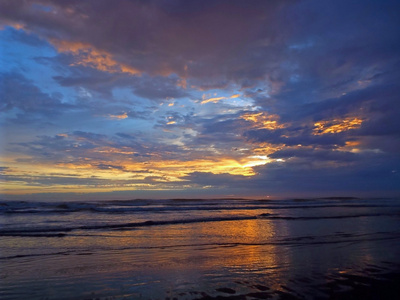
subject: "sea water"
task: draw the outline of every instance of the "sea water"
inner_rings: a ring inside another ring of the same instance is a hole
[[[322,198],[316,199],[262,200],[234,199],[194,199],[64,202],[0,201],[0,299],[222,299],[227,296],[236,299],[256,299],[292,297],[296,299],[328,299],[334,290],[339,292],[354,288],[356,284],[367,285],[370,278],[381,280],[385,275],[400,272],[400,199]]]

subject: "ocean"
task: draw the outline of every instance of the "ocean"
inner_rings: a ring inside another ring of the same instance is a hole
[[[400,199],[337,198],[272,200],[224,199],[195,199],[96,201],[78,202],[0,201],[0,299],[385,299],[400,299]]]

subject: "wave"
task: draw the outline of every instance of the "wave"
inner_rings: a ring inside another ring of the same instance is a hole
[[[400,212],[393,212],[389,213],[371,213],[357,214],[347,215],[315,216],[301,216],[297,217],[285,216],[280,216],[269,214],[270,213],[261,214],[260,217],[265,218],[271,219],[292,220],[316,220],[337,219],[346,219],[351,218],[372,217],[393,216],[400,216]]]
[[[129,230],[143,227],[158,226],[173,225],[197,223],[249,220],[260,219],[282,220],[291,221],[317,220],[336,219],[342,219],[368,217],[380,217],[384,216],[391,217],[398,217],[400,214],[397,212],[392,212],[390,213],[379,213],[361,214],[345,215],[323,216],[297,217],[281,216],[276,214],[266,213],[258,215],[238,216],[207,217],[182,219],[164,220],[151,220],[140,222],[133,222],[113,224],[83,225],[79,226],[59,227],[14,228],[15,229],[0,229],[0,236],[14,236],[45,237],[63,237],[70,232],[80,230],[88,231],[95,230]]]
[[[52,227],[12,229],[6,229],[0,230],[0,236],[47,236],[56,236],[60,233],[64,233],[79,230],[102,230],[106,229],[111,230],[125,230],[143,227],[156,226],[168,225],[185,224],[207,222],[234,221],[243,220],[247,220],[256,219],[256,216],[233,216],[231,217],[221,217],[199,218],[188,219],[170,220],[166,221],[160,220],[152,221],[152,220],[141,222],[133,222],[118,224],[90,225],[85,225],[72,227]]]
[[[232,247],[251,246],[279,246],[298,247],[311,245],[336,244],[350,243],[372,241],[396,240],[400,238],[400,232],[395,231],[393,232],[379,232],[359,234],[349,234],[338,232],[330,235],[302,236],[287,238],[279,238],[261,242],[219,242],[201,243],[179,244],[174,244],[170,245],[166,244],[150,246],[138,246],[116,247],[100,247],[61,251],[56,252],[20,254],[12,256],[0,256],[0,260],[16,259],[29,257],[44,256],[67,255],[92,255],[97,252],[108,251],[120,251],[135,250],[139,249],[143,250],[160,249],[198,248]]]
[[[169,212],[198,211],[210,211],[257,210],[265,209],[271,210],[311,209],[316,208],[332,208],[336,207],[351,208],[400,207],[400,202],[384,201],[381,198],[379,201],[353,200],[349,204],[349,200],[345,201],[339,197],[340,201],[330,198],[325,199],[303,199],[281,200],[228,200],[224,199],[218,200],[181,199],[163,200],[118,200],[99,202],[31,202],[21,201],[17,202],[9,201],[0,202],[0,214],[62,214],[78,212],[83,212],[113,214],[125,214],[147,212]]]

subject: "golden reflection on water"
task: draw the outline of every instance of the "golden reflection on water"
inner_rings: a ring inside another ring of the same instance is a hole
[[[293,283],[293,274],[307,280],[322,282],[334,274],[354,273],[354,267],[372,264],[380,257],[378,251],[382,251],[381,241],[377,244],[375,238],[358,234],[351,238],[341,233],[346,228],[351,228],[355,233],[366,232],[373,232],[373,225],[362,219],[355,223],[353,219],[337,221],[333,220],[321,222],[309,221],[288,222],[284,220],[256,219],[193,223],[140,227],[123,230],[101,230],[71,231],[64,237],[51,238],[39,237],[0,237],[0,246],[7,248],[26,248],[27,254],[40,253],[44,255],[22,257],[2,261],[2,278],[4,285],[18,292],[21,282],[33,289],[49,291],[47,285],[60,287],[57,293],[67,293],[69,289],[79,294],[76,290],[106,291],[113,295],[120,295],[122,287],[128,295],[144,295],[142,299],[164,299],[167,291],[171,291],[171,295],[178,295],[182,292],[203,291],[213,295],[217,287],[225,287],[234,288],[238,294],[244,294],[254,291],[254,284],[266,286],[272,290],[283,290],[288,287],[302,288],[304,282]],[[246,215],[246,211],[222,213],[225,215]],[[356,245],[352,241],[364,239]],[[159,220],[163,219],[164,214],[159,214]]]
[[[62,238],[47,239],[39,237],[31,239],[31,248],[44,249],[55,252],[68,250],[69,254],[33,257],[24,260],[23,265],[17,266],[11,261],[4,265],[5,271],[12,277],[16,276],[20,280],[42,280],[50,278],[76,283],[79,278],[89,278],[100,282],[106,280],[129,280],[129,284],[132,288],[138,284],[146,284],[148,290],[152,284],[166,284],[172,287],[182,286],[182,289],[197,288],[201,285],[208,286],[210,282],[228,284],[253,276],[257,277],[257,283],[276,289],[285,284],[289,256],[272,242],[272,238],[281,231],[269,220],[253,219],[247,220],[196,223],[165,226],[153,226],[121,231],[99,231],[89,235],[76,231]],[[10,269],[20,269],[19,273],[11,274]]]
[[[256,275],[268,274],[268,287],[278,287],[285,283],[285,276],[281,271],[286,270],[288,265],[288,255],[271,242],[277,232],[274,223],[268,220],[242,220],[233,221],[198,223],[180,225],[153,227],[135,231],[126,231],[122,233],[126,236],[115,240],[121,248],[134,245],[145,245],[143,249],[138,249],[121,253],[120,259],[126,264],[139,260],[146,260],[150,265],[155,264],[159,271],[171,272],[187,280],[192,276],[200,276],[199,273],[206,274],[212,274],[218,278],[223,277],[228,281],[234,278],[241,278],[245,274]],[[192,278],[193,282],[200,278]],[[271,282],[271,274],[274,282]]]

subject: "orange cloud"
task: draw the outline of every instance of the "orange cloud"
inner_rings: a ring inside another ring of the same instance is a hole
[[[217,97],[206,99],[203,99],[203,101],[201,101],[201,104],[204,104],[212,102],[215,103],[219,102],[220,100],[229,99],[237,98],[241,95],[240,94],[237,94],[233,95],[229,97]],[[202,97],[204,98],[204,96]]]
[[[169,189],[196,186],[196,182],[191,182],[184,177],[193,172],[204,172],[216,174],[226,174],[246,176],[250,177],[256,175],[254,167],[267,164],[274,160],[268,158],[268,155],[276,150],[271,144],[260,144],[257,149],[245,148],[240,148],[231,153],[215,153],[208,155],[194,154],[186,160],[172,159],[164,159],[164,153],[153,152],[145,153],[146,157],[136,156],[131,147],[116,147],[111,143],[105,146],[96,146],[90,149],[82,150],[79,158],[70,160],[70,156],[65,161],[53,162],[43,162],[39,164],[27,155],[20,163],[21,156],[13,156],[3,163],[8,169],[9,175],[20,179],[16,181],[4,182],[4,192],[8,194],[15,193],[33,193],[45,190],[49,192],[67,191],[90,192],[101,191],[146,189],[150,190],[161,189]],[[67,138],[68,134],[61,132],[58,136]],[[154,179],[149,179],[149,176],[154,176]],[[78,139],[84,140],[84,136]]]
[[[64,52],[73,54],[77,60],[71,65],[81,65],[97,69],[103,71],[111,73],[127,73],[133,75],[141,75],[140,71],[128,65],[120,63],[113,59],[112,55],[106,51],[97,49],[89,44],[78,42],[74,42],[62,40],[51,40],[51,43],[56,47],[59,52]]]
[[[17,22],[9,21],[3,21],[3,24],[0,24],[0,30],[4,30],[6,26],[9,26],[14,28],[18,30],[24,29],[25,31],[26,27],[25,29],[25,24]]]
[[[177,86],[178,86],[184,89],[188,88],[187,87],[187,82],[186,78],[182,78],[178,81]]]
[[[252,126],[256,128],[263,129],[274,130],[282,128],[284,128],[288,125],[278,123],[279,117],[278,115],[269,115],[263,112],[259,112],[261,113],[247,113],[241,116],[240,118],[250,122],[252,122]]]
[[[336,119],[317,122],[314,125],[313,134],[315,135],[319,135],[337,133],[350,130],[352,129],[356,129],[360,127],[363,121],[364,120],[356,117],[347,117],[349,118],[341,119]]]
[[[188,88],[187,87],[187,73],[188,67],[186,64],[184,67],[184,74],[178,82],[177,85],[178,86],[184,89]]]
[[[124,119],[128,118],[128,116],[126,112],[122,113],[124,114],[116,115],[108,115],[108,118],[113,119]]]
[[[214,97],[216,98],[212,98],[206,99],[202,101],[201,100],[201,104],[204,104],[212,102],[216,103],[221,100],[226,99],[226,97]]]

